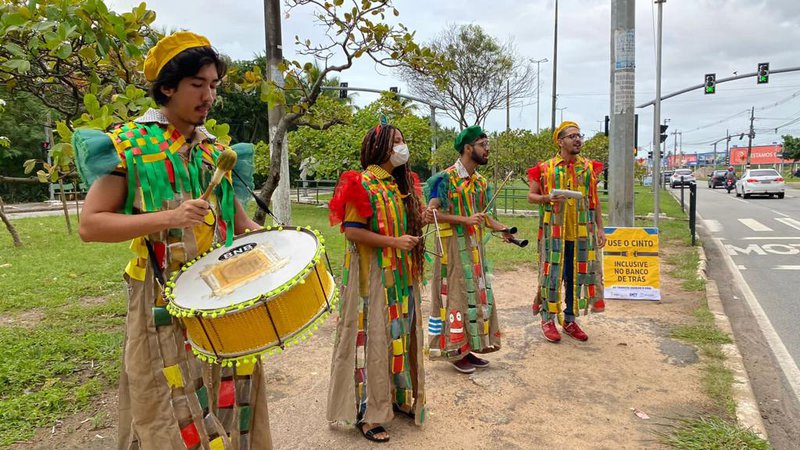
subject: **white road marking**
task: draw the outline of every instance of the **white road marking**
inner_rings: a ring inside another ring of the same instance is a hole
[[[800,265],[779,265],[775,267],[775,270],[796,270],[800,271]]]
[[[800,230],[800,221],[790,218],[775,218],[775,220],[795,229]]]
[[[746,237],[741,239],[746,240],[782,240],[780,241],[787,240],[800,240],[800,236],[782,237],[763,236],[765,237]]]
[[[733,277],[733,281],[736,283],[743,293],[746,301],[753,314],[785,377],[796,398],[800,401],[800,370],[789,353],[751,289],[744,279],[733,260],[726,252],[722,243],[718,238],[713,240]]]
[[[747,268],[743,265],[737,265],[737,268],[740,270],[747,270]]]
[[[766,232],[773,231],[772,229],[754,219],[747,218],[745,219],[738,219],[739,223],[740,222],[754,231],[761,232]]]
[[[721,231],[722,231],[722,224],[717,220],[703,220],[703,222],[707,229],[712,233],[717,233]]]

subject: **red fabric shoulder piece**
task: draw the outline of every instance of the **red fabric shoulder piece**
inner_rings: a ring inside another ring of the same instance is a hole
[[[538,164],[533,167],[528,169],[528,178],[530,182],[534,181],[539,182],[539,181],[541,177],[541,169],[539,164]]]
[[[372,209],[368,194],[361,183],[362,179],[362,173],[357,171],[347,171],[342,174],[336,187],[332,198],[329,204],[329,218],[331,226],[344,222],[347,203],[352,203],[356,208],[359,215],[366,218],[372,215]]]
[[[592,161],[592,169],[595,175],[598,175],[603,172],[604,168],[604,164],[602,162],[598,161]]]
[[[409,175],[411,179],[412,183],[412,187],[417,196],[420,197],[423,195],[422,190],[421,182],[419,176],[415,172],[411,171],[409,171]]]

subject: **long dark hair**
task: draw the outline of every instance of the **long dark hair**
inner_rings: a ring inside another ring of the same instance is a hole
[[[408,220],[406,233],[413,236],[422,236],[422,227],[421,206],[419,198],[415,189],[413,173],[406,163],[393,169],[391,173],[395,180],[401,193],[405,196],[403,200]],[[366,169],[369,165],[380,165],[386,162],[390,156],[389,152],[394,142],[394,132],[402,134],[399,129],[391,125],[382,125],[370,130],[363,140],[360,159],[362,168]],[[413,273],[414,277],[421,277],[424,265],[424,241],[412,249]]]
[[[183,78],[196,76],[202,68],[209,64],[214,64],[216,68],[218,76],[220,80],[224,77],[227,71],[227,62],[211,47],[195,47],[183,51],[171,59],[161,70],[152,85],[150,91],[151,96],[160,107],[168,104],[169,98],[160,90],[164,87],[169,88],[176,88]]]

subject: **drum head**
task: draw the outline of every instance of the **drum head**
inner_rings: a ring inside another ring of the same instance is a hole
[[[309,230],[302,229],[264,229],[241,235],[235,238],[231,246],[217,248],[185,268],[184,272],[179,274],[172,290],[172,301],[176,306],[201,312],[231,307],[251,300],[287,284],[308,268],[317,255],[320,244],[315,234]]]

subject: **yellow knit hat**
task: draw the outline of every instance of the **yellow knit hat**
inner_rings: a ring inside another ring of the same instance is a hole
[[[553,141],[557,148],[558,146],[558,137],[561,132],[566,129],[570,127],[574,127],[580,129],[579,125],[577,123],[570,121],[564,121],[559,125],[553,133]]]
[[[206,37],[187,31],[179,31],[163,38],[153,47],[149,51],[144,62],[144,74],[147,81],[152,82],[156,80],[160,72],[165,65],[176,56],[183,51],[191,48],[202,47],[211,47],[210,41]]]

